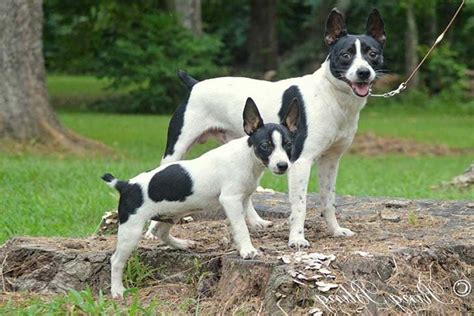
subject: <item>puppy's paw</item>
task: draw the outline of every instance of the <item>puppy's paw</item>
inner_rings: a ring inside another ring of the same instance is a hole
[[[335,229],[330,231],[331,234],[335,237],[350,237],[356,234],[350,230],[350,229],[339,227]]]
[[[111,289],[111,293],[112,297],[116,299],[119,298],[123,298],[123,294],[125,289],[122,285],[122,287],[113,288]]]
[[[240,255],[243,259],[251,259],[255,258],[258,254],[258,251],[252,246],[248,247],[243,248],[239,251]]]
[[[273,222],[266,220],[259,218],[261,219],[255,220],[250,220],[249,223],[252,228],[259,229],[267,228],[273,226]]]
[[[150,240],[158,240],[159,238],[152,233],[153,232],[148,231],[144,234],[144,238]]]
[[[186,250],[194,248],[198,245],[197,244],[195,241],[189,240],[180,239],[172,237],[171,239],[170,237],[169,245],[174,248],[182,250]]]
[[[288,245],[290,248],[295,249],[308,248],[310,245],[308,241],[303,237],[293,237],[295,238],[290,238]]]

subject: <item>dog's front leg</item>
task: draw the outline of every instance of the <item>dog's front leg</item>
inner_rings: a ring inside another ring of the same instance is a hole
[[[288,176],[289,182],[289,200],[291,205],[290,224],[289,247],[299,248],[304,247],[309,247],[309,242],[304,237],[304,225],[306,214],[306,198],[307,190],[311,169],[312,161],[305,159],[299,159],[290,167]]]
[[[253,246],[251,242],[249,232],[245,220],[245,215],[248,204],[248,199],[244,199],[239,195],[228,195],[222,194],[219,198],[219,200],[224,209],[226,215],[229,220],[233,234],[235,244],[242,258],[247,259],[252,259],[259,253]]]
[[[329,232],[334,236],[344,236],[349,237],[355,235],[352,231],[346,228],[340,227],[335,214],[336,210],[335,203],[335,187],[337,174],[339,165],[339,161],[343,153],[336,152],[321,156],[318,160],[318,174],[320,190],[321,208],[322,208],[325,221],[328,226]]]

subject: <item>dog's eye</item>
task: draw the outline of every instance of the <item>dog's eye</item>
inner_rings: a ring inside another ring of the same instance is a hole
[[[372,51],[369,52],[369,57],[374,58],[376,58],[378,55],[376,52]]]
[[[259,146],[262,151],[268,151],[270,147],[271,146],[267,143],[261,143],[263,144],[259,144],[261,145]]]
[[[351,58],[351,54],[349,53],[343,53],[341,56],[343,59],[348,60]]]

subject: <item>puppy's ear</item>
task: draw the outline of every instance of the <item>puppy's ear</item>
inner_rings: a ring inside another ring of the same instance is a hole
[[[295,96],[291,102],[289,106],[288,111],[285,117],[282,119],[281,124],[288,128],[289,131],[293,133],[296,132],[297,128],[297,124],[299,119],[300,111],[299,103],[297,98]]]
[[[331,46],[340,38],[347,34],[347,31],[344,18],[341,12],[340,13],[335,7],[330,13],[327,19],[326,25],[325,38],[325,42],[327,46]]]
[[[384,30],[384,23],[380,14],[378,10],[377,9],[373,9],[373,10],[369,16],[367,22],[366,30],[366,34],[372,37],[377,41],[378,41],[383,47],[386,41],[386,34]]]
[[[251,135],[258,129],[264,125],[263,120],[261,117],[257,107],[255,103],[252,98],[249,97],[246,102],[245,107],[243,113],[243,125],[245,133],[250,136]]]

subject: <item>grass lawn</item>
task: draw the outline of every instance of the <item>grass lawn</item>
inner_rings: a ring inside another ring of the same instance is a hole
[[[64,125],[85,136],[96,139],[115,149],[116,153],[113,157],[81,157],[56,153],[46,154],[18,152],[0,152],[0,194],[2,198],[0,224],[0,242],[17,235],[68,236],[85,236],[94,232],[104,211],[116,208],[117,194],[106,186],[99,178],[104,172],[110,172],[120,178],[127,178],[158,165],[165,147],[165,138],[169,117],[148,115],[125,115],[60,112],[59,116]],[[345,155],[341,163],[337,188],[337,194],[404,197],[408,198],[473,199],[474,190],[461,192],[453,189],[433,190],[429,187],[459,174],[474,160],[474,155],[447,157],[425,157],[388,156],[368,157],[356,155]],[[466,115],[447,115],[441,111],[428,112],[404,110],[394,107],[383,109],[379,106],[369,106],[361,114],[360,131],[383,135],[412,138],[423,142],[445,144],[457,147],[472,147],[474,143],[474,117]],[[62,93],[82,91],[100,94],[101,88],[94,90],[93,85],[100,87],[101,82],[85,77],[76,78],[76,83],[67,81],[67,77],[55,76],[50,82],[50,92],[54,97]],[[263,186],[282,191],[287,191],[286,177],[266,174],[262,181]],[[195,157],[215,144],[199,145],[188,157]],[[315,171],[314,169],[309,191],[317,190]]]

